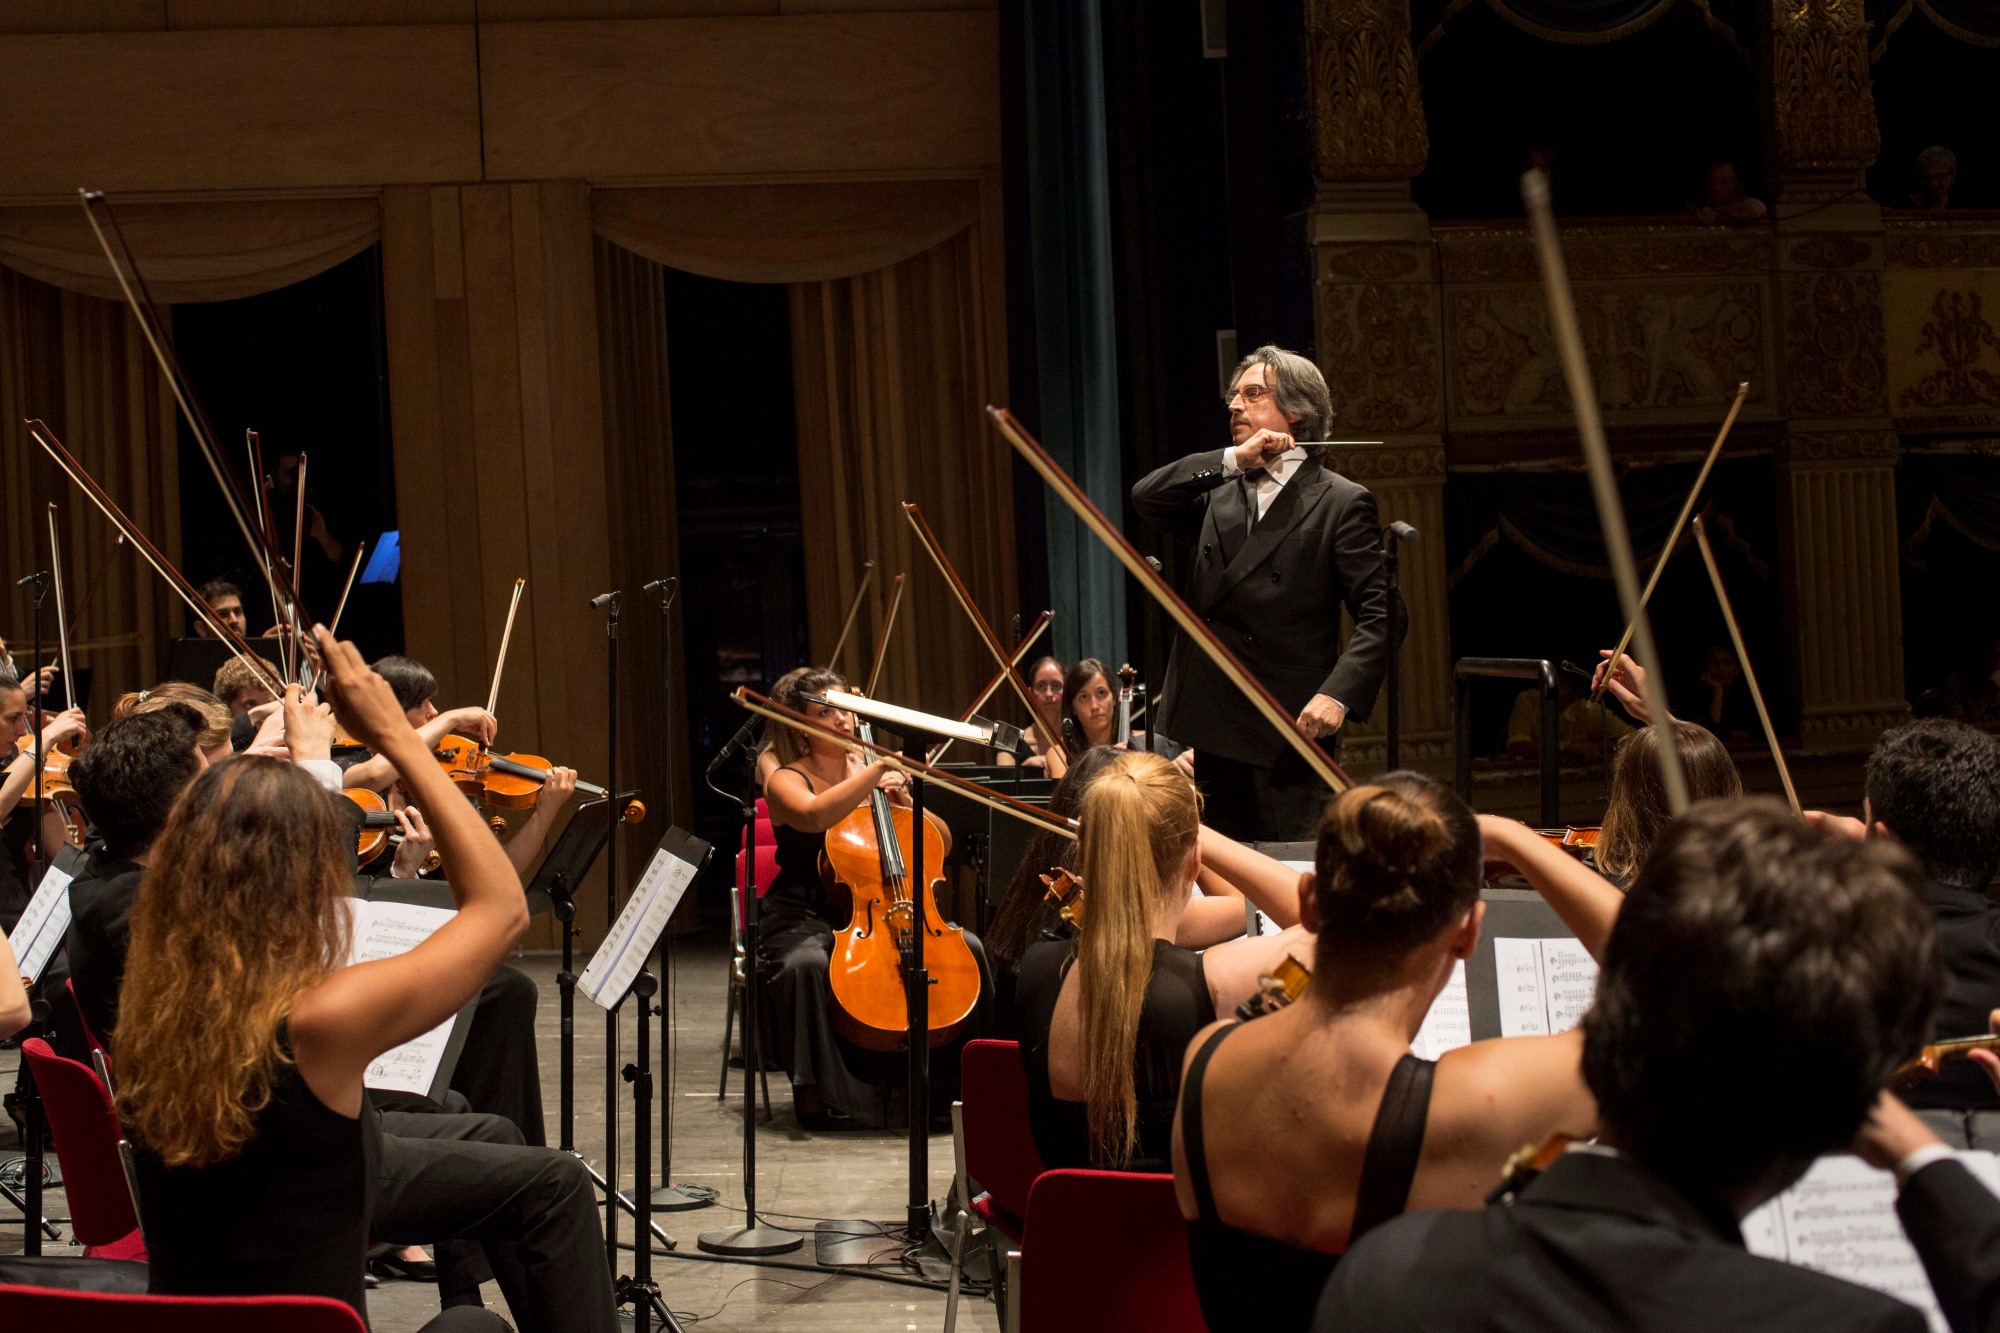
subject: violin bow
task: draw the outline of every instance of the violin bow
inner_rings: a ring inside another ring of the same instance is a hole
[[[513,590],[489,692],[489,697],[486,711],[496,716],[497,702],[515,620],[525,587],[526,579],[518,576]]]
[[[75,689],[71,661],[71,648],[64,590],[57,503],[50,501],[47,506],[47,515],[50,545],[51,571],[55,597],[59,657],[65,692],[65,709],[75,708]]]
[[[152,299],[103,192],[80,189],[79,194],[89,224],[186,420],[241,532],[250,547],[258,569],[275,597],[280,597],[276,568],[283,558],[275,547],[274,534],[259,534],[249,520],[245,499],[225,465],[212,427],[157,315]],[[296,601],[294,584],[289,623],[298,624],[308,621]]]
[[[960,795],[1039,828],[1075,840],[1077,834],[1076,821],[1052,815],[1045,810],[952,775],[923,762],[909,759],[892,749],[856,736],[845,735],[746,687],[740,687],[730,695],[732,701],[749,712],[841,746],[893,760],[901,767]]]
[[[1522,176],[1522,191],[1546,291],[1550,320],[1590,477],[1593,495],[1622,610],[1632,627],[1633,651],[1647,671],[1645,698],[1655,726],[1672,719],[1651,626],[1641,597],[1633,551],[1550,204],[1547,176],[1532,169]],[[1678,744],[1671,740],[1656,746],[1670,814],[1677,815],[1688,805],[1687,786]]]
[[[840,657],[856,621],[874,574],[876,562],[871,559],[864,563],[862,574],[852,599],[839,636],[826,664],[827,670],[837,670]]]
[[[303,628],[298,619],[301,602],[301,573],[308,456],[302,451],[298,457],[298,465],[295,484],[295,519],[293,553],[290,567],[292,596],[289,604],[290,622],[293,640],[297,640]],[[300,660],[295,649],[293,661],[293,678],[299,679]]]
[[[1039,639],[1053,621],[1053,611],[1045,610],[1017,645],[1010,659],[1009,667],[1015,669],[1029,650]],[[993,676],[971,703],[958,717],[961,722],[969,721],[1004,683],[1007,674],[1003,671]],[[952,738],[946,738],[927,755],[927,762],[934,764],[939,762],[952,743]]]
[[[267,671],[241,636],[219,618],[171,562],[123,512],[41,420],[30,417],[25,423],[30,435],[45,450],[85,496],[132,545],[170,587],[272,694],[274,698],[284,698],[285,686]]]
[[[269,508],[269,488],[264,478],[260,433],[253,429],[245,429],[245,440],[250,469],[250,493],[259,529],[268,545],[271,541],[272,526]],[[285,621],[274,586],[271,591],[272,625],[277,626]],[[292,647],[287,639],[280,647],[283,665],[288,671],[292,665],[290,654]]]
[[[366,541],[359,541],[334,616],[328,627],[329,636],[336,636],[367,547]],[[315,664],[307,686],[308,691],[315,690],[321,678],[320,668]]]
[[[1745,642],[1729,598],[1702,519],[1697,516],[1692,523],[1694,535],[1764,731],[1788,801],[1795,815],[1802,816],[1802,807],[1749,656]]]
[[[904,502],[902,508],[921,543],[943,576],[948,586],[1031,719],[1041,726],[1050,748],[1066,767],[1070,758],[1060,739],[1061,727],[1045,716],[1008,656],[1007,651],[990,624],[971,598],[969,591],[944,553],[919,506],[912,502]]]
[[[1332,759],[1218,638],[1073,480],[1007,409],[989,405],[986,410],[999,433],[1039,474],[1076,515],[1099,538],[1188,637],[1237,688],[1332,790],[1340,793],[1353,785],[1353,779]]]
[[[1684,503],[1667,536],[1640,598],[1641,608],[1648,606],[1675,545],[1688,522],[1703,488],[1722,450],[1750,387],[1749,381],[1740,381],[1732,402]],[[1608,681],[1629,645],[1636,625],[1630,621],[1610,656],[1605,662],[1599,685],[1593,693],[1593,701],[1600,698]]]
[[[118,548],[127,543],[123,533],[116,533],[112,551],[108,553],[92,574],[91,579],[79,601],[79,613],[70,627],[73,633],[82,625],[94,603],[94,598],[101,585],[103,576]],[[79,650],[105,646],[118,646],[104,640],[79,643],[73,643],[72,647]],[[138,642],[135,634],[131,642]]]
[[[889,642],[895,626],[905,585],[905,575],[899,572],[893,579],[888,609],[881,634],[876,644],[873,659],[862,693],[874,697],[877,684],[885,666]]]

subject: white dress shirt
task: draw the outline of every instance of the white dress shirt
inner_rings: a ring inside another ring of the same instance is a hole
[[[1302,447],[1295,446],[1252,475],[1249,483],[1254,491],[1257,517],[1260,522],[1277,496],[1307,458],[1307,451]],[[1236,448],[1232,446],[1223,450],[1223,473],[1226,478],[1245,475],[1235,464]]]

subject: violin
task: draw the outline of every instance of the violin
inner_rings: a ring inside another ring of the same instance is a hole
[[[1565,849],[1580,857],[1582,852],[1595,849],[1602,831],[1600,826],[1568,826],[1562,830],[1536,830],[1539,836],[1553,846]]]
[[[89,831],[88,819],[68,775],[76,743],[72,738],[63,742],[49,752],[22,797],[23,801],[42,800],[54,809],[64,824],[64,840],[71,846],[80,850],[84,847]]]
[[[476,802],[489,807],[508,810],[532,809],[537,805],[553,762],[532,754],[494,755],[469,738],[454,735],[443,738],[433,754],[457,787]],[[638,823],[646,817],[645,806],[636,800],[628,803],[621,816],[626,823]],[[611,795],[602,787],[579,781],[575,790],[586,796],[597,798]]]
[[[1290,955],[1285,955],[1271,971],[1260,976],[1258,991],[1238,1006],[1237,1019],[1246,1022],[1275,1012],[1297,1001],[1306,991],[1311,979],[1311,970]]]
[[[1923,1046],[1916,1057],[1901,1067],[1892,1075],[1889,1086],[1893,1090],[1903,1090],[1921,1083],[1939,1074],[1944,1061],[1967,1058],[1975,1050],[2000,1051],[2000,1034],[1983,1034],[1975,1036],[1948,1039]]]
[[[346,788],[341,794],[363,811],[357,846],[357,864],[366,866],[376,860],[390,844],[402,842],[402,835],[397,832],[399,822],[383,796],[366,788]],[[425,871],[434,871],[443,863],[440,853],[432,849],[421,868]]]
[[[929,998],[929,1044],[935,1047],[952,1039],[970,1017],[982,991],[978,967],[960,927],[946,923],[937,909],[935,895],[950,834],[942,819],[926,810],[923,864],[912,867],[915,824],[911,808],[891,805],[879,785],[868,799],[826,833],[824,858],[837,888],[845,888],[853,904],[848,924],[834,934],[829,969],[835,1028],[862,1048],[890,1053],[902,1048],[908,1036],[908,1007],[903,976],[905,956],[912,950],[914,931],[924,931],[923,964],[932,986]],[[872,730],[864,723],[859,734],[872,744]]]
[[[1135,686],[1137,671],[1127,662],[1121,666],[1117,673],[1120,682],[1117,696],[1115,728],[1113,742],[1121,747],[1128,746],[1132,738]]]
[[[1053,867],[1051,873],[1037,876],[1045,888],[1045,900],[1057,903],[1059,918],[1074,930],[1082,930],[1084,914],[1084,886],[1081,879],[1063,867]]]

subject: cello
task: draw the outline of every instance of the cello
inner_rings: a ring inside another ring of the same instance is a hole
[[[936,894],[951,837],[946,824],[932,812],[924,812],[923,863],[913,866],[915,819],[911,808],[892,805],[884,788],[875,787],[865,804],[850,812],[825,834],[824,861],[836,889],[845,889],[852,905],[848,924],[834,933],[829,956],[829,981],[834,1003],[831,1014],[836,1031],[860,1048],[896,1052],[911,1038],[906,964],[918,930],[923,931],[923,965],[931,984],[928,1000],[929,1046],[949,1042],[970,1018],[981,993],[979,968],[960,927],[947,923],[937,909]],[[871,687],[879,675],[888,639],[886,625],[869,679]],[[872,727],[860,720],[859,739],[873,747]]]
[[[885,791],[877,787],[866,804],[849,813],[825,835],[825,856],[835,883],[849,893],[853,907],[848,924],[833,935],[828,977],[835,1002],[832,1021],[841,1035],[862,1048],[890,1053],[901,1048],[908,1034],[908,1008],[904,985],[904,961],[915,929],[924,930],[924,964],[932,982],[929,1004],[929,1044],[934,1047],[951,1040],[972,1014],[982,989],[978,967],[960,927],[947,923],[937,910],[935,894],[950,835],[943,821],[927,810],[923,866],[910,867],[914,822],[911,808],[891,805]],[[861,739],[873,739],[864,723]]]

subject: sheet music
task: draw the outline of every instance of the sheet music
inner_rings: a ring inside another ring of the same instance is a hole
[[[32,984],[37,981],[56,949],[63,943],[71,918],[68,890],[74,875],[53,862],[46,867],[44,877],[9,937],[9,942],[22,976]]]
[[[1436,1060],[1444,1053],[1470,1044],[1472,1040],[1469,994],[1464,960],[1455,963],[1451,977],[1432,1005],[1418,1033],[1411,1043],[1413,1053],[1423,1059]]]
[[[1742,1229],[1749,1251],[1837,1276],[1890,1294],[1922,1310],[1937,1333],[1946,1333],[1947,1326],[1918,1257],[1905,1236],[1895,1212],[1896,1186],[1893,1176],[1849,1155],[1822,1157],[1795,1186],[1743,1219]],[[2000,1164],[1990,1152],[1961,1152],[1956,1155],[1988,1188],[2000,1193]]]
[[[348,965],[396,957],[416,947],[457,914],[452,910],[395,902],[346,898],[354,921]],[[363,1075],[366,1088],[429,1096],[449,1043],[456,1014],[433,1029],[378,1056]]]
[[[1529,939],[1500,937],[1494,939],[1500,1021],[1502,1036],[1556,1035],[1574,1028],[1593,1001],[1598,969],[1595,961],[1578,941],[1570,938]]]
[[[622,912],[578,981],[578,991],[606,1010],[615,1009],[625,996],[700,867],[662,846],[633,890]],[[679,831],[669,830],[670,838]]]

